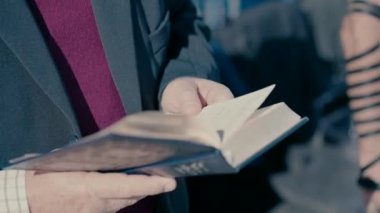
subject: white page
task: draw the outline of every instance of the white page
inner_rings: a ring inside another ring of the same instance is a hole
[[[241,127],[244,123],[261,105],[272,91],[276,85],[272,85],[262,89],[233,99],[205,107],[197,117],[203,123],[207,126],[218,132],[219,136],[222,140],[222,142],[228,139],[235,131]]]
[[[301,117],[293,111],[284,103],[280,103],[261,109],[254,113],[253,117],[248,120],[229,140],[229,141],[224,144],[223,151],[225,155],[229,156],[229,161],[233,167],[237,167],[245,161],[260,152],[283,134],[296,125],[301,119]]]
[[[117,123],[109,128],[110,131],[116,133],[123,135],[135,136],[141,138],[153,138],[186,140],[190,142],[203,144],[209,146],[220,147],[218,140],[217,134],[211,130],[202,123],[192,117],[181,115],[171,115],[156,111],[144,112],[127,116],[125,120]]]

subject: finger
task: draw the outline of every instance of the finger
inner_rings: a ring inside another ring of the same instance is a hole
[[[88,173],[86,177],[86,181],[88,188],[89,192],[93,194],[98,198],[109,199],[113,198],[116,199],[129,198],[140,197],[158,194],[171,191],[175,189],[176,185],[175,179],[156,176],[135,175],[117,174],[110,174]]]
[[[196,84],[191,79],[185,78],[181,78],[176,80],[175,80],[168,85],[164,92],[162,99],[162,103],[161,103],[163,110],[167,113],[179,114],[192,115],[199,113],[202,107],[202,104],[198,94],[198,89]]]
[[[212,88],[207,96],[206,100],[208,105],[209,105],[223,101],[232,99],[235,96],[233,96],[231,91],[226,87],[222,85],[218,85],[218,86]]]
[[[230,89],[223,85],[219,83],[203,79],[198,79],[195,81],[198,86],[200,95],[201,95],[204,100],[206,101],[207,105],[209,105],[234,98],[234,97]]]
[[[177,114],[192,115],[198,114],[202,108],[202,104],[198,92],[198,88],[196,84],[192,81],[188,81],[184,79],[182,79],[173,83],[170,87],[170,98],[167,102],[171,103],[171,107],[166,107],[167,111],[173,113]]]
[[[194,84],[184,84],[187,85],[183,87],[183,91],[181,96],[180,97],[181,100],[180,103],[179,113],[181,113],[185,115],[195,115],[199,113],[201,111],[202,107],[201,99],[200,99],[197,86]]]

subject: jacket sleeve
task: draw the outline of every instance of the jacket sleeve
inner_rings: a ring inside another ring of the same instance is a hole
[[[170,16],[171,32],[168,50],[168,56],[169,60],[163,72],[159,89],[159,100],[167,84],[176,78],[184,76],[190,76],[217,80],[219,75],[214,59],[211,52],[211,48],[208,43],[210,33],[207,27],[197,15],[195,7],[191,2],[191,0],[167,0],[167,5],[170,11]]]

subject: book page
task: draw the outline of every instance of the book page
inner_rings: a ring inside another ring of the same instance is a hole
[[[197,117],[200,121],[202,123],[211,128],[218,133],[221,143],[231,137],[236,130],[241,127],[248,118],[258,109],[268,96],[274,88],[275,86],[274,84],[263,89],[226,101],[205,107]]]
[[[218,136],[202,123],[193,117],[181,115],[174,115],[156,111],[146,111],[144,112],[127,116],[126,118],[109,127],[107,131],[115,133],[143,138],[152,138],[176,140],[182,140],[214,147],[219,147]]]
[[[229,157],[230,162],[233,167],[238,167],[246,161],[253,157],[257,156],[264,151],[276,141],[282,137],[286,132],[291,131],[294,126],[301,121],[301,117],[293,111],[284,103],[278,103],[264,108],[257,111],[224,145],[222,149],[224,154]]]

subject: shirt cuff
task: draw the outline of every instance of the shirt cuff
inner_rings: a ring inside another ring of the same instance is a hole
[[[0,213],[12,213],[16,212],[23,213],[30,213],[28,205],[26,190],[25,177],[25,170],[5,170],[0,172]]]

